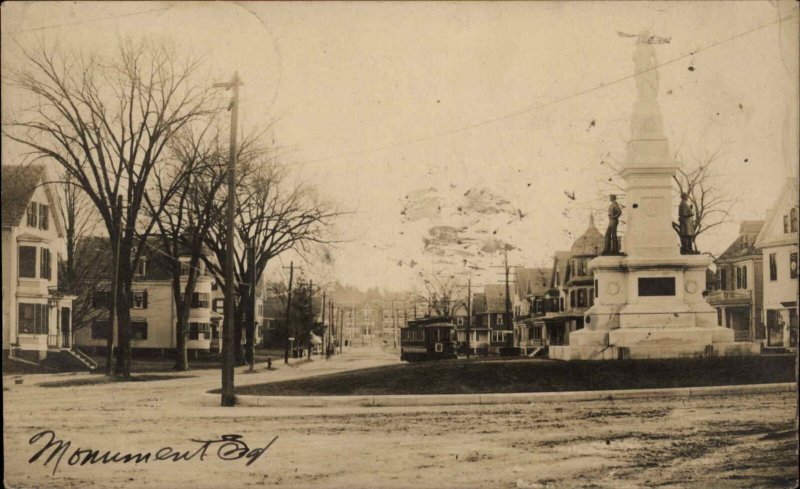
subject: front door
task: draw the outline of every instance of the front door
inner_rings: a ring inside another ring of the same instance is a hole
[[[782,347],[783,345],[783,335],[784,323],[778,310],[767,310],[767,346]]]
[[[62,348],[71,348],[71,313],[70,308],[63,307],[65,308],[61,308],[61,324],[62,344]]]

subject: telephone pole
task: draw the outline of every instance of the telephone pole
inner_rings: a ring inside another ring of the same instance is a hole
[[[122,195],[118,195],[117,199],[115,220],[117,229],[117,235],[115,245],[115,250],[111,304],[109,312],[109,318],[106,359],[106,375],[111,376],[114,372],[113,368],[115,339],[118,329],[116,312],[117,302],[120,243],[121,233],[122,235],[121,223],[123,200]]]
[[[239,97],[239,87],[243,85],[236,70],[230,82],[216,83],[213,86],[232,90],[232,96],[229,108],[231,115],[231,124],[229,150],[227,215],[226,224],[227,229],[226,256],[224,266],[225,271],[224,326],[221,402],[221,406],[233,406],[235,402],[234,373],[234,349],[240,346],[234,344],[234,265],[235,229],[236,149],[238,121]]]
[[[323,327],[322,346],[322,352],[321,354],[324,358],[327,353],[327,349],[328,347],[327,343],[328,337],[328,328],[325,323],[327,303],[326,305],[326,290],[323,289],[322,304],[322,323]]]
[[[290,264],[290,273],[289,278],[287,299],[286,320],[286,327],[285,354],[285,364],[288,364],[289,359],[290,339],[291,329],[290,325],[291,317],[292,288],[293,280],[293,260]]]

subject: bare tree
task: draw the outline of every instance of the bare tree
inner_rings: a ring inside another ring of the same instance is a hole
[[[739,199],[725,191],[720,182],[723,177],[717,170],[717,162],[721,160],[722,152],[722,147],[720,146],[713,151],[705,153],[702,157],[695,159],[693,163],[685,164],[680,167],[673,178],[679,195],[685,192],[694,209],[694,228],[696,237],[709,230],[726,223],[732,222],[731,211]],[[680,236],[679,226],[673,222],[673,227]],[[680,161],[680,156],[677,152],[679,148],[676,152],[676,160]],[[694,245],[697,252],[696,239]]]
[[[165,257],[172,276],[172,288],[176,309],[176,370],[185,371],[189,369],[187,344],[188,340],[190,311],[193,306],[193,296],[200,276],[205,272],[200,266],[206,249],[205,244],[211,225],[222,217],[223,206],[219,206],[216,198],[218,192],[225,182],[225,150],[218,145],[219,137],[207,137],[210,125],[197,132],[188,127],[170,143],[170,156],[176,161],[173,173],[167,181],[156,178],[156,200],[146,199],[149,212],[158,213],[158,203],[165,199],[173,186],[172,178],[182,178],[182,174],[190,174],[189,179],[179,189],[156,220],[159,231],[160,251]]]
[[[167,144],[174,134],[211,110],[207,85],[193,82],[202,64],[195,58],[180,59],[173,46],[158,43],[122,41],[114,55],[84,55],[42,45],[33,51],[24,50],[19,67],[10,71],[7,80],[33,102],[18,112],[19,116],[3,126],[4,135],[27,147],[31,157],[56,161],[92,201],[112,243],[119,241],[117,304],[119,354],[117,360],[117,372],[130,377],[130,306],[132,276],[141,256],[143,245],[165,205],[184,183],[184,178],[172,178],[173,187],[163,193],[153,212],[143,216],[141,211],[155,174],[161,171],[160,163]],[[124,208],[117,209],[117,197],[124,197]]]
[[[59,262],[59,289],[76,296],[72,306],[72,330],[76,331],[88,325],[105,312],[92,306],[95,294],[109,288],[109,275],[98,267],[96,263],[102,263],[110,257],[109,250],[106,243],[93,236],[96,229],[100,222],[91,201],[81,188],[75,185],[70,175],[66,173],[56,186],[60,202],[58,209],[64,226],[66,249],[66,259]]]
[[[242,329],[244,325],[246,358],[240,347],[235,349],[236,360],[240,364],[252,360],[254,352],[254,308],[257,286],[269,261],[288,250],[294,250],[302,254],[310,252],[313,245],[329,243],[329,227],[342,212],[320,199],[314,188],[306,184],[290,182],[285,167],[276,161],[274,155],[265,150],[254,147],[238,160],[245,170],[237,186],[237,202],[235,232],[237,245],[234,251],[234,271],[237,297],[234,315],[234,345],[241,345]],[[220,283],[225,283],[222,268],[225,258],[226,229],[223,222],[217,222],[211,226],[207,243],[217,260],[206,260],[207,264],[214,272]]]
[[[460,305],[464,302],[463,293],[463,288],[459,283],[455,275],[433,271],[419,273],[423,283],[423,291],[416,292],[416,296],[423,300],[427,305],[428,315],[449,316],[453,314]]]

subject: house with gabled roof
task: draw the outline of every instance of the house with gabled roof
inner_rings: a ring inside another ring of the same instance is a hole
[[[741,222],[738,236],[715,261],[716,266],[714,290],[706,294],[706,299],[717,311],[717,324],[734,330],[734,341],[765,341],[764,323],[761,319],[763,303],[763,265],[762,252],[755,247],[756,238],[764,224],[764,220],[747,220]]]
[[[764,265],[763,311],[762,318],[766,326],[765,348],[796,348],[798,343],[798,232],[799,224],[798,181],[795,176],[786,180],[773,206],[767,213],[766,220],[755,241],[755,248],[761,252]]]
[[[523,356],[544,346],[543,337],[543,326],[541,322],[537,323],[535,319],[543,316],[546,312],[545,306],[552,276],[552,269],[546,268],[517,268],[515,272],[516,293],[515,298],[519,305],[515,307],[514,334],[514,345]]]
[[[2,193],[0,199],[2,210],[2,301],[2,345],[4,358],[17,358],[37,362],[45,360],[49,354],[72,351],[73,346],[72,323],[72,296],[58,291],[59,258],[65,254],[65,233],[55,189],[44,165],[2,165]],[[89,368],[91,363],[71,352],[67,357],[73,356]]]

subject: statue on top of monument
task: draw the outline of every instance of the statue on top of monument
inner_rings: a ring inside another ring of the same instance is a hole
[[[609,198],[611,203],[608,210],[609,223],[605,235],[604,249],[601,255],[620,255],[619,241],[617,235],[617,228],[622,211],[621,207],[616,200],[616,195],[611,194]]]
[[[628,34],[622,32],[618,32],[619,37],[636,37],[636,48],[634,52],[633,60],[635,65],[635,80],[640,99],[647,100],[654,100],[657,96],[659,85],[659,77],[657,69],[657,63],[655,51],[652,44],[665,44],[670,42],[671,38],[662,37],[651,35],[647,30],[643,30],[638,35]]]
[[[679,206],[679,217],[678,232],[680,236],[681,254],[697,254],[694,243],[695,236],[694,215],[693,205],[688,200],[688,194],[681,192],[681,202]]]

